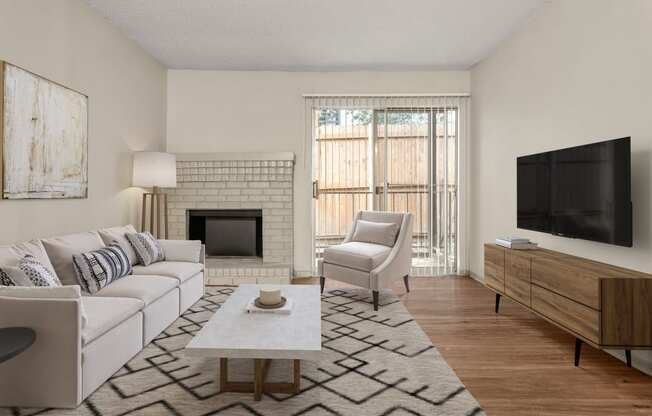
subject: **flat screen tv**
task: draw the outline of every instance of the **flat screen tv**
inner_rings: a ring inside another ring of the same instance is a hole
[[[628,247],[632,247],[632,205],[631,200],[630,137],[622,138],[525,156],[517,157],[517,224],[518,228],[550,233],[555,235],[590,240]]]

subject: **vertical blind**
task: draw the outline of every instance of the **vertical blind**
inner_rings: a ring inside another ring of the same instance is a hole
[[[467,219],[467,158],[469,122],[469,97],[465,95],[394,95],[390,96],[338,95],[305,95],[305,137],[304,160],[312,161],[313,183],[313,221],[314,259],[318,259],[326,246],[340,243],[349,228],[353,215],[360,210],[377,210],[411,212],[414,218],[412,247],[413,251],[412,274],[430,276],[457,273],[461,274],[467,271],[466,229]]]

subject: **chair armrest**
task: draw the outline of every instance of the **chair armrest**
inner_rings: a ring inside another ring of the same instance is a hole
[[[163,250],[167,261],[176,261],[198,263],[202,263],[202,256],[203,246],[199,240],[164,240],[162,239],[158,241]]]
[[[0,327],[27,327],[35,330],[36,336],[34,344],[21,354],[3,363],[0,367],[0,407],[16,406],[21,407],[75,407],[82,401],[82,334],[81,299],[56,299],[0,297]]]
[[[409,274],[412,256],[412,214],[406,212],[396,242],[387,258],[377,267],[370,272],[370,285],[372,290],[378,290],[389,285],[392,281]]]

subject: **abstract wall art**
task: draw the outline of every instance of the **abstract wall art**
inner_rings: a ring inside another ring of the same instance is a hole
[[[0,126],[0,136],[2,140],[2,199],[39,199],[86,198],[88,185],[88,165],[87,158],[88,136],[88,97],[80,93],[6,62],[0,62],[0,112],[2,119]]]

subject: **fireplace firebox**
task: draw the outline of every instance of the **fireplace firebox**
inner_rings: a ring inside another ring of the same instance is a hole
[[[261,209],[227,209],[209,210],[204,209],[200,210],[187,210],[188,240],[201,240],[205,244],[207,257],[262,257],[263,253],[262,224],[263,218]]]

